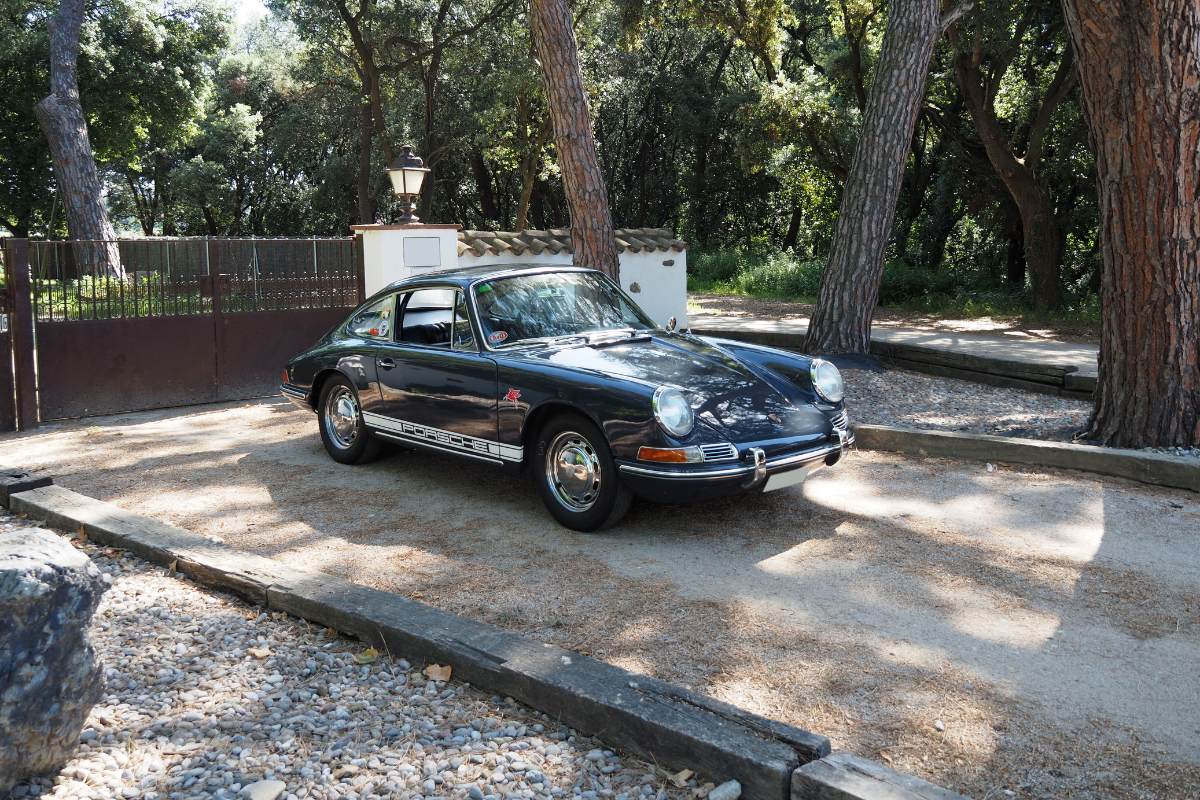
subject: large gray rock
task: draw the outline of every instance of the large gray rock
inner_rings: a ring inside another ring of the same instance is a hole
[[[102,669],[87,635],[90,620],[111,578],[99,571],[85,554],[73,548],[64,538],[41,530],[28,530],[0,535],[0,794],[6,793],[19,780],[56,771],[67,761],[76,748],[86,718],[93,705],[101,698],[105,687]]]

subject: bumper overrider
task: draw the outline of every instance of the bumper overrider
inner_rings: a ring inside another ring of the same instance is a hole
[[[760,492],[772,489],[767,484],[773,476],[804,470],[794,481],[781,481],[782,486],[797,483],[816,467],[835,464],[856,440],[851,430],[835,429],[836,440],[816,448],[797,453],[790,453],[769,457],[759,448],[749,448],[743,461],[673,467],[618,460],[618,468],[626,485],[639,497],[669,503],[681,503],[739,493]]]

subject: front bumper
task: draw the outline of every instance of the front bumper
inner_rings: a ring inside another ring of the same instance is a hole
[[[763,459],[759,463],[731,462],[706,466],[669,468],[638,462],[618,461],[618,468],[625,483],[636,495],[645,499],[668,503],[683,503],[740,493],[761,492],[770,476],[822,464],[834,464],[855,441],[853,431],[839,431],[839,441],[827,444],[815,449]]]
[[[313,406],[309,401],[309,393],[302,389],[288,384],[282,384],[280,387],[281,394],[288,399],[295,405],[303,410],[312,412],[314,410]]]

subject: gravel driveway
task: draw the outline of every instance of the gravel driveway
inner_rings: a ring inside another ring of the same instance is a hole
[[[292,564],[320,569],[698,689],[725,701],[829,735],[837,748],[848,749],[978,797],[1196,797],[1200,773],[1200,497],[1089,475],[860,452],[789,490],[686,507],[637,504],[617,531],[604,535],[576,534],[553,525],[529,483],[481,468],[404,450],[366,467],[339,467],[321,449],[314,417],[278,401],[137,414],[49,426],[31,434],[0,436],[0,464],[46,469],[60,484]]]

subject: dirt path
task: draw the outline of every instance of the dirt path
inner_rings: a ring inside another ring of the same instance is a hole
[[[906,310],[898,307],[881,306],[876,309],[872,322],[873,326],[881,328],[891,327],[952,333],[979,333],[1002,334],[1013,337],[1014,341],[1041,341],[1065,343],[1099,344],[1099,323],[1073,322],[1061,319],[1038,320],[1017,315],[1004,316],[950,317],[945,315]],[[814,308],[813,304],[783,300],[774,300],[736,295],[689,294],[689,313],[713,314],[794,320],[806,323]]]
[[[617,532],[584,536],[554,526],[529,483],[482,468],[403,450],[367,467],[343,468],[325,457],[312,416],[273,402],[138,414],[52,426],[29,435],[0,437],[0,465],[45,468],[59,484],[298,565],[318,568],[699,689],[723,700],[830,735],[835,744],[976,796],[1200,798],[1200,497],[1076,473],[1020,471],[971,463],[860,452],[793,489],[684,508],[637,504]]]

